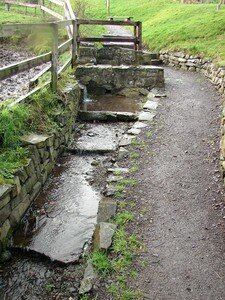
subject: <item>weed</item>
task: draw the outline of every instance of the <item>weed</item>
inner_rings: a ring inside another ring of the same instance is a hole
[[[152,137],[153,133],[151,131],[147,131],[149,132],[146,132],[146,136],[150,139]]]
[[[138,159],[140,156],[140,154],[136,152],[131,152],[130,154],[130,158],[133,159]]]
[[[139,166],[136,164],[132,165],[132,167],[130,168],[130,172],[133,173],[137,172],[139,170]]]
[[[88,295],[86,294],[84,294],[80,296],[79,299],[80,300],[89,300],[90,299]]]
[[[55,285],[51,283],[49,283],[45,285],[45,289],[47,292],[51,292],[55,287]]]
[[[96,251],[94,252],[93,252],[90,258],[90,260],[94,267],[96,268],[100,275],[105,276],[107,274],[111,271],[111,263],[108,257],[107,258],[107,253],[100,251]]]
[[[116,224],[121,225],[127,224],[126,223],[134,220],[134,214],[128,211],[123,211],[125,212],[122,212],[116,215],[116,216],[115,220]]]

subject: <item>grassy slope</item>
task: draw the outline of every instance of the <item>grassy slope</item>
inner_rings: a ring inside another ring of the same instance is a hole
[[[23,7],[13,6],[11,10],[10,8],[10,12],[6,11],[4,5],[2,4],[0,4],[0,24],[13,23],[36,23],[41,21],[42,20],[40,12],[39,13],[37,8],[37,16],[34,15],[34,9],[28,9],[28,12],[29,13],[25,14],[25,8]]]
[[[122,16],[132,16],[135,20],[139,20],[143,21],[143,34],[144,42],[153,50],[168,49],[185,50],[194,54],[200,54],[214,59],[221,63],[225,63],[225,6],[217,13],[215,4],[208,4],[186,5],[178,3],[178,1],[166,0],[129,0],[129,5],[126,0],[113,0],[111,4],[111,15]],[[104,1],[102,0],[86,0],[90,2],[89,9],[89,15],[95,18],[105,18],[106,11]]]

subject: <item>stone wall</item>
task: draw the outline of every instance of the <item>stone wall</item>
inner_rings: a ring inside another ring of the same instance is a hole
[[[145,51],[136,51],[132,49],[128,49],[117,46],[104,46],[100,48],[95,47],[91,45],[87,47],[80,47],[78,59],[77,63],[80,64],[92,63],[93,64],[104,64],[117,66],[122,65],[160,65],[162,60],[159,60],[159,55],[156,53],[152,53]]]
[[[162,50],[160,53],[160,57],[163,61],[167,65],[185,70],[194,71],[202,73],[206,77],[207,77],[219,92],[222,96],[222,101],[223,107],[221,119],[221,132],[220,155],[220,159],[221,169],[224,179],[225,177],[225,100],[224,102],[225,96],[225,67],[220,67],[215,64],[212,60],[208,60],[200,57],[187,54],[180,52],[176,52],[172,51]],[[225,178],[224,181],[225,184]]]
[[[79,102],[80,94],[80,89],[77,83],[66,87],[62,92],[63,97],[65,97],[66,106],[64,115],[60,116],[61,129],[53,135],[47,135],[33,134],[22,137],[22,140],[25,146],[29,149],[30,157],[26,165],[15,172],[14,177],[15,185],[0,185],[0,254],[2,247],[1,242],[7,239],[18,224],[34,199],[37,197],[48,177],[54,167],[57,158],[68,144],[70,140],[77,112],[77,106]]]
[[[76,72],[76,77],[79,81],[79,82],[87,87],[87,91],[91,93],[100,94],[111,93],[115,94],[124,89],[129,88],[144,88],[148,90],[152,89],[154,87],[164,87],[164,72],[163,68],[159,67],[151,66],[130,66],[124,65],[120,66],[102,65],[82,65],[77,67]]]

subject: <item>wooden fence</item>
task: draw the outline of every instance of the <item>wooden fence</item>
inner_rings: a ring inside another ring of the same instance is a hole
[[[86,20],[78,19],[77,22],[77,37],[78,47],[80,42],[93,42],[124,43],[133,43],[134,45],[134,49],[137,50],[142,50],[142,22],[139,21],[137,22],[129,20],[129,19],[121,21],[112,20],[112,18],[109,20]],[[110,35],[102,37],[80,37],[79,34],[79,29],[80,25],[100,25],[104,26],[108,25],[117,26],[130,26],[134,27],[134,35],[132,36],[110,36]]]
[[[33,29],[44,30],[47,28],[51,28],[52,33],[53,37],[52,47],[52,51],[35,57],[24,60],[20,62],[16,63],[0,68],[0,81],[8,77],[15,75],[19,73],[48,62],[52,62],[50,66],[45,68],[29,82],[32,88],[36,86],[38,82],[38,78],[48,71],[51,70],[51,88],[53,92],[57,92],[57,83],[59,74],[71,65],[74,67],[75,65],[77,53],[77,30],[76,32],[77,25],[75,20],[65,20],[67,21],[62,21],[50,23],[34,24],[8,24],[0,26],[0,36],[11,35],[25,29]],[[67,26],[72,26],[73,30],[73,37],[69,39],[60,45],[59,44],[59,37],[58,33],[59,27],[64,27]],[[69,59],[59,68],[59,64],[58,60],[60,55],[71,49],[72,48],[71,54]]]
[[[75,67],[78,50],[78,45],[82,42],[102,42],[125,43],[129,42],[134,43],[135,50],[142,50],[142,45],[141,22],[134,22],[129,20],[125,21],[101,20],[77,20],[67,20],[49,23],[35,24],[7,24],[0,26],[0,37],[9,36],[24,30],[35,30],[33,29],[44,30],[47,28],[51,28],[53,38],[52,47],[52,51],[29,59],[0,68],[0,80],[4,79],[48,62],[51,62],[50,66],[46,67],[30,81],[30,89],[36,88],[39,78],[44,74],[49,71],[51,72],[51,77],[50,84],[53,92],[57,92],[57,87],[58,77],[60,73],[70,66]],[[110,36],[100,37],[86,37],[84,38],[79,36],[79,26],[84,24],[91,25],[107,25],[130,26],[134,26],[134,37],[114,37]],[[59,36],[58,32],[60,27],[70,27],[72,37],[60,45],[59,44]],[[69,50],[70,52],[70,57],[59,69],[59,56]]]

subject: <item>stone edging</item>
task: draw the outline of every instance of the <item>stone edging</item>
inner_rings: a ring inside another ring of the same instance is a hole
[[[221,118],[221,130],[220,151],[220,163],[223,179],[225,176],[225,100],[224,102],[225,94],[225,67],[218,67],[212,60],[208,60],[200,57],[187,54],[180,52],[171,51],[165,50],[160,50],[160,57],[164,64],[184,70],[188,70],[194,72],[194,71],[202,73],[206,78],[208,78],[222,96],[222,102],[223,108]]]

